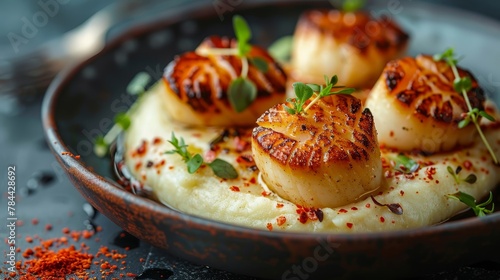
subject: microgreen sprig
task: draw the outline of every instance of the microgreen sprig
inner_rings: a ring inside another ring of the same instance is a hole
[[[345,88],[345,86],[337,86],[338,80],[337,74],[329,78],[325,75],[324,77],[325,81],[325,85],[311,84],[305,84],[301,82],[297,82],[293,84],[293,86],[296,97],[295,99],[286,99],[293,104],[293,108],[284,105],[284,109],[290,114],[296,114],[305,113],[313,105],[322,98],[332,95],[339,94],[352,94],[356,90],[353,88]],[[315,98],[304,108],[306,101],[310,99],[314,94],[316,94]],[[336,91],[332,91],[332,89],[341,89]]]
[[[462,168],[463,167],[459,166],[454,170],[453,169],[451,166],[447,166],[447,169],[448,173],[452,175],[452,176],[455,180],[457,184],[461,184],[459,183],[464,182],[471,184],[474,184],[477,180],[477,176],[474,174],[470,174],[464,179],[460,178],[459,173],[461,172]]]
[[[472,122],[476,128],[483,142],[491,156],[495,164],[499,163],[497,158],[488,141],[484,135],[480,126],[479,121],[481,116],[491,121],[496,121],[493,117],[484,111],[477,108],[473,108],[468,97],[467,93],[472,87],[472,82],[470,77],[460,77],[457,66],[457,64],[460,59],[455,57],[455,54],[453,48],[449,48],[442,53],[434,55],[434,60],[439,61],[445,61],[451,68],[455,77],[455,79],[453,83],[455,91],[462,93],[468,109],[468,112],[464,114],[464,119],[458,123],[459,128],[464,128]]]
[[[188,146],[182,137],[180,139],[176,137],[174,133],[172,132],[171,140],[167,141],[173,145],[175,149],[164,152],[170,154],[177,154],[181,156],[183,160],[187,165],[187,169],[190,174],[194,173],[204,164],[208,165],[212,170],[216,176],[225,179],[234,179],[238,177],[238,174],[234,167],[229,163],[221,159],[216,159],[210,163],[204,162],[203,157],[199,154],[192,155],[188,150]]]
[[[125,131],[129,128],[131,124],[130,115],[136,107],[138,102],[135,102],[128,111],[119,113],[115,115],[114,120],[114,124],[107,134],[98,136],[94,141],[94,154],[100,157],[105,157],[109,150],[109,146],[113,143],[121,132]],[[138,100],[146,91],[147,84],[151,81],[151,77],[148,73],[144,72],[139,72],[131,81],[128,85],[126,90],[129,95],[133,95],[138,96]]]
[[[241,60],[242,65],[239,77],[232,80],[228,88],[228,99],[231,105],[236,112],[241,112],[250,106],[257,96],[257,88],[254,82],[253,82],[247,78],[249,70],[249,64],[251,64],[257,68],[261,72],[266,73],[269,68],[268,62],[263,57],[249,57],[252,46],[249,42],[253,36],[251,30],[245,19],[242,16],[236,15],[233,18],[233,27],[237,42],[237,48],[210,48],[206,49],[201,52],[202,55],[223,55],[238,56]]]
[[[409,174],[414,172],[418,170],[420,166],[416,161],[403,154],[399,154],[391,159],[394,161],[394,169],[403,173]]]
[[[474,197],[469,194],[459,191],[459,192],[452,194],[447,195],[448,198],[456,199],[470,207],[474,212],[476,216],[481,217],[482,217],[493,212],[494,210],[493,196],[492,192],[490,192],[488,200],[482,203],[476,205],[476,201]],[[486,207],[491,204],[491,209],[487,209]]]
[[[291,108],[285,105],[284,108],[289,114],[297,114],[302,112],[303,111],[303,107],[306,101],[312,97],[314,93],[312,88],[303,83],[299,82],[293,84],[294,91],[296,95],[296,96],[295,100],[289,99],[286,100],[293,103],[294,108]]]

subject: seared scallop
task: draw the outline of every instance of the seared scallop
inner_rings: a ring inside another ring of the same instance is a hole
[[[247,126],[254,125],[256,119],[271,106],[284,101],[285,97],[286,75],[282,69],[265,50],[254,45],[247,56],[251,58],[261,58],[268,64],[268,70],[264,73],[250,63],[247,78],[254,83],[257,89],[257,97],[250,106],[241,112],[236,112],[229,102],[227,93],[230,83],[240,75],[242,68],[242,62],[239,57],[232,55],[224,55],[202,54],[202,49],[211,48],[236,48],[236,40],[214,36],[206,39],[200,46],[197,52],[189,52],[177,57],[166,67],[163,79],[165,90],[164,99],[166,108],[172,119],[188,125],[201,126]]]
[[[294,36],[288,92],[292,97],[291,84],[296,81],[321,84],[323,75],[331,75],[335,72],[339,77],[339,84],[357,88],[372,88],[387,62],[400,57],[405,53],[409,36],[394,21],[387,18],[374,19],[366,12],[343,12],[336,10],[312,10],[304,13],[299,19]]]
[[[261,173],[262,178],[269,188],[284,199],[305,207],[335,207],[351,203],[380,188],[382,177],[382,167],[376,131],[371,111],[363,108],[359,99],[348,95],[333,95],[323,98],[311,106],[307,112],[293,115],[285,111],[284,106],[293,107],[289,104],[278,104],[267,111],[257,121],[258,126],[253,130],[252,141],[252,149],[255,162]]]
[[[416,150],[431,153],[448,151],[457,147],[472,144],[477,134],[473,124],[461,129],[457,125],[463,118],[463,114],[468,112],[466,102],[462,94],[455,91],[453,85],[455,77],[450,67],[444,61],[434,61],[432,57],[427,55],[420,55],[415,58],[408,57],[388,63],[377,83],[366,100],[366,105],[373,113],[377,127],[379,144],[403,151]],[[472,81],[472,88],[467,94],[473,108],[484,109],[485,94],[470,72],[459,68],[458,72],[461,77],[469,76]]]

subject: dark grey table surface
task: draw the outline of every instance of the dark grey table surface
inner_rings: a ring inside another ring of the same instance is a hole
[[[16,244],[23,250],[37,243],[27,243],[26,237],[37,235],[45,239],[63,236],[62,229],[67,227],[73,230],[91,229],[98,225],[103,229],[92,238],[85,241],[94,254],[101,244],[126,255],[126,270],[120,270],[105,278],[117,277],[122,279],[135,277],[129,276],[120,277],[120,273],[134,273],[137,279],[205,279],[255,279],[249,277],[232,274],[207,267],[191,264],[175,258],[160,250],[127,234],[104,216],[98,213],[93,213],[91,207],[71,185],[46,145],[40,120],[40,106],[44,90],[38,88],[35,93],[18,99],[0,95],[0,221],[7,221],[7,166],[16,166],[16,211],[16,215],[21,222],[16,229]],[[24,19],[32,19],[34,14],[42,9],[39,3],[24,1],[0,1],[0,65],[15,56],[21,57],[45,41],[56,37],[77,26],[92,14],[114,0],[95,1],[67,0],[58,4],[59,9],[28,43],[22,44],[17,52],[14,51],[8,33],[20,33]],[[500,279],[500,265],[492,262],[484,262],[424,276],[415,279]],[[500,20],[500,2],[491,0],[467,1],[437,0],[439,1],[427,1],[469,10]],[[1,264],[3,273],[8,267],[4,262],[8,248],[4,242],[0,242]],[[6,227],[1,225],[0,239],[8,238]],[[97,272],[91,276],[100,278],[98,264],[89,269]],[[32,219],[38,219],[39,223],[34,225]],[[22,259],[21,253],[17,253],[17,259]],[[39,1],[48,4],[54,1]],[[4,278],[5,274],[0,274],[0,279]],[[51,231],[45,227],[50,224]]]

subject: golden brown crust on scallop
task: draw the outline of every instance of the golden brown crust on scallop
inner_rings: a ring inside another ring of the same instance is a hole
[[[220,106],[231,108],[227,96],[227,90],[231,81],[240,75],[242,66],[241,59],[235,56],[218,56],[212,55],[204,56],[200,55],[195,52],[189,52],[182,55],[178,56],[166,67],[163,79],[166,84],[179,98],[183,102],[190,105],[195,111],[207,113],[212,112],[218,113],[221,109]],[[254,66],[250,64],[249,67],[248,78],[256,84],[258,93],[256,102],[261,98],[268,98],[275,95],[285,95],[286,75],[283,70],[265,50],[257,46],[253,46],[248,56],[252,58],[258,57],[263,59],[268,63],[269,69],[266,73],[262,73]],[[206,39],[200,46],[200,48],[208,47],[213,48],[230,48],[235,47],[236,43],[235,39],[230,39],[222,37],[213,36]]]
[[[388,63],[382,75],[389,95],[395,99],[396,103],[408,109],[413,110],[413,114],[420,118],[431,118],[439,122],[447,123],[458,122],[463,119],[462,113],[467,112],[467,106],[462,94],[455,91],[453,87],[453,82],[455,78],[451,68],[443,61],[434,61],[432,57],[428,55],[420,55],[415,58],[408,57]],[[469,76],[472,81],[472,88],[467,94],[473,108],[484,109],[484,103],[485,99],[484,92],[479,86],[476,80],[471,73],[463,69],[457,68],[461,77]]]
[[[363,110],[359,99],[346,95],[334,95],[322,99],[311,107],[306,114],[291,115],[284,110],[283,104],[279,104],[269,110],[257,120],[259,127],[255,128],[252,136],[255,144],[275,161],[283,165],[287,165],[295,169],[304,169],[313,170],[324,164],[357,162],[369,160],[372,153],[378,148],[377,137],[373,117],[368,109]],[[287,104],[288,108],[293,105]]]
[[[318,31],[325,35],[332,36],[338,41],[347,43],[359,49],[362,53],[366,52],[368,46],[373,46],[382,52],[403,49],[407,44],[409,37],[396,23],[387,17],[383,17],[379,19],[372,18],[368,13],[364,12],[347,13],[336,10],[325,10],[311,10],[303,13],[298,22],[298,27]]]

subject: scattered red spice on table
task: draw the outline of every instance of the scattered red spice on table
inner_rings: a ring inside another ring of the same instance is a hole
[[[16,272],[1,270],[0,279],[11,280],[32,280],[41,279],[45,280],[66,279],[106,279],[114,273],[120,271],[120,277],[135,277],[134,273],[125,273],[127,268],[125,259],[128,255],[119,253],[117,250],[112,250],[105,246],[101,246],[96,254],[89,253],[89,246],[82,242],[78,247],[74,244],[68,244],[68,237],[72,238],[74,242],[78,242],[80,238],[89,239],[103,229],[99,227],[94,231],[87,230],[77,231],[72,231],[68,228],[63,228],[62,232],[64,236],[54,238],[44,239],[35,234],[33,237],[26,237],[28,243],[38,243],[30,248],[25,248],[21,255],[23,259],[16,262]],[[99,269],[93,270],[89,270],[94,265]]]
[[[28,279],[35,275],[44,279],[49,279],[53,277],[64,277],[71,274],[75,274],[77,276],[83,276],[86,274],[85,270],[90,268],[93,255],[89,254],[82,248],[76,249],[74,245],[69,246],[71,247],[59,249],[57,252],[49,249],[42,249],[35,251],[36,258],[25,261],[26,270],[27,274],[20,277]]]

